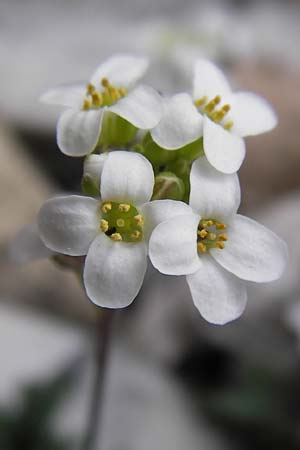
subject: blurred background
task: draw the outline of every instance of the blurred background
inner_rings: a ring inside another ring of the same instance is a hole
[[[270,133],[247,139],[247,157],[241,171],[243,199],[242,210],[271,228],[287,241],[290,252],[290,264],[283,278],[274,284],[255,286],[249,283],[249,300],[246,312],[240,320],[222,327],[207,324],[194,307],[183,277],[167,277],[149,269],[144,287],[132,306],[119,313],[115,322],[105,392],[105,402],[100,450],[221,450],[300,449],[300,241],[297,227],[300,222],[300,2],[296,0],[266,1],[129,0],[122,2],[114,0],[0,0],[0,198],[1,202],[0,247],[0,450],[81,450],[83,437],[86,429],[95,368],[94,358],[97,311],[84,295],[75,276],[68,271],[63,271],[47,259],[16,268],[7,258],[7,247],[19,229],[33,220],[42,202],[55,193],[80,190],[82,159],[67,158],[57,150],[55,138],[56,109],[39,104],[37,100],[43,91],[57,84],[87,79],[99,63],[114,52],[129,51],[148,55],[153,63],[145,80],[166,93],[191,89],[191,62],[200,55],[212,58],[226,70],[235,87],[253,91],[264,96],[274,105],[279,117],[279,127]]]

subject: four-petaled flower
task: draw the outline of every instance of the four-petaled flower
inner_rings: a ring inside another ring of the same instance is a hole
[[[164,113],[160,122],[151,132],[153,140],[161,147],[171,150],[175,150],[194,141],[203,135],[203,146],[204,152],[210,164],[223,173],[234,173],[240,168],[245,156],[245,144],[243,138],[250,135],[256,135],[270,130],[276,126],[277,120],[275,113],[266,100],[251,92],[232,92],[228,82],[219,68],[209,61],[200,59],[195,63],[192,97],[184,93],[178,94],[170,98],[166,98],[164,104]]]
[[[48,200],[42,207],[38,215],[39,233],[46,246],[55,252],[73,256],[87,255],[84,266],[83,280],[88,297],[97,305],[110,308],[120,308],[129,305],[135,298],[141,287],[147,266],[148,241],[153,228],[159,223],[177,214],[184,214],[190,208],[186,204],[170,200],[149,201],[152,195],[154,183],[154,176],[151,164],[140,154],[122,151],[115,151],[108,154],[104,162],[100,179],[100,199],[75,195],[58,197]]]
[[[242,280],[258,282],[268,282],[279,278],[284,270],[287,260],[286,244],[272,232],[255,221],[236,213],[240,203],[240,188],[237,174],[224,174],[215,170],[203,157],[193,163],[191,174],[190,208],[187,212],[159,224],[153,231],[149,244],[149,256],[154,266],[162,273],[173,275],[185,275],[195,304],[204,318],[214,324],[224,324],[239,317],[244,310],[247,298],[245,286]]]
[[[142,129],[149,129],[155,126],[161,118],[161,97],[154,89],[148,86],[140,85],[133,89],[134,85],[144,74],[148,66],[148,61],[144,58],[122,54],[111,57],[98,67],[90,79],[88,84],[76,84],[54,88],[49,90],[41,97],[41,101],[51,104],[56,104],[68,107],[60,116],[57,126],[57,143],[62,152],[71,156],[82,156],[88,154],[94,150],[100,138],[103,121],[107,112],[111,112],[124,119],[135,127]]]

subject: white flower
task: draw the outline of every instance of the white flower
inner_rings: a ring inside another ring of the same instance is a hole
[[[74,195],[54,198],[47,201],[42,207],[38,216],[38,222],[40,235],[47,247],[56,252],[74,256],[86,255],[83,278],[86,291],[89,298],[96,304],[104,307],[115,308],[125,307],[133,301],[139,291],[142,284],[147,264],[148,241],[153,228],[159,223],[177,214],[187,213],[189,209],[188,205],[170,200],[150,201],[154,184],[154,176],[151,164],[140,154],[122,151],[116,151],[108,154],[103,166],[100,183],[101,200],[94,198]]]
[[[243,137],[262,133],[271,130],[277,123],[277,119],[273,110],[266,100],[255,94],[248,92],[233,92],[220,69],[208,60],[199,59],[195,63],[192,100],[188,94],[178,94],[171,98],[165,100],[164,113],[160,122],[151,132],[153,140],[160,146],[166,149],[175,150],[194,141],[203,135],[203,142],[204,152],[210,164],[220,171],[226,173],[234,173],[239,169],[245,156],[245,145]]]
[[[243,280],[258,282],[268,282],[279,278],[283,272],[287,261],[287,251],[286,244],[272,232],[255,221],[236,213],[240,203],[240,188],[237,174],[224,174],[215,170],[203,157],[193,163],[191,175],[190,209],[183,215],[174,217],[158,225],[153,231],[149,245],[149,256],[154,266],[162,273],[173,275],[187,275],[187,281],[195,304],[204,318],[214,324],[224,324],[240,316],[245,307],[247,295]]]
[[[142,129],[148,129],[154,127],[161,118],[161,99],[158,93],[150,87],[141,85],[132,89],[136,83],[144,74],[148,66],[148,61],[144,58],[121,54],[111,57],[98,67],[90,79],[89,84],[79,84],[57,87],[48,91],[41,97],[41,101],[51,104],[56,104],[68,107],[60,116],[57,127],[57,139],[58,145],[62,152],[71,156],[83,156],[93,151],[97,145],[100,135],[105,112],[109,111],[123,118],[136,127]]]

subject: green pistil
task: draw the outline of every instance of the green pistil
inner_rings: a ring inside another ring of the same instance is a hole
[[[100,222],[100,229],[109,237],[114,241],[135,242],[141,241],[143,237],[143,225],[144,221],[142,217],[134,206],[126,203],[108,202],[101,203],[102,218]]]

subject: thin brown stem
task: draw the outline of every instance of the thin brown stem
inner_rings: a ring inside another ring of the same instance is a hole
[[[114,310],[102,310],[99,316],[96,333],[97,338],[97,342],[95,355],[96,359],[96,367],[90,403],[90,408],[86,432],[82,444],[82,450],[100,450],[99,444],[101,433],[103,414],[104,390],[108,356],[110,347],[110,343],[112,331],[112,327],[114,314]]]

